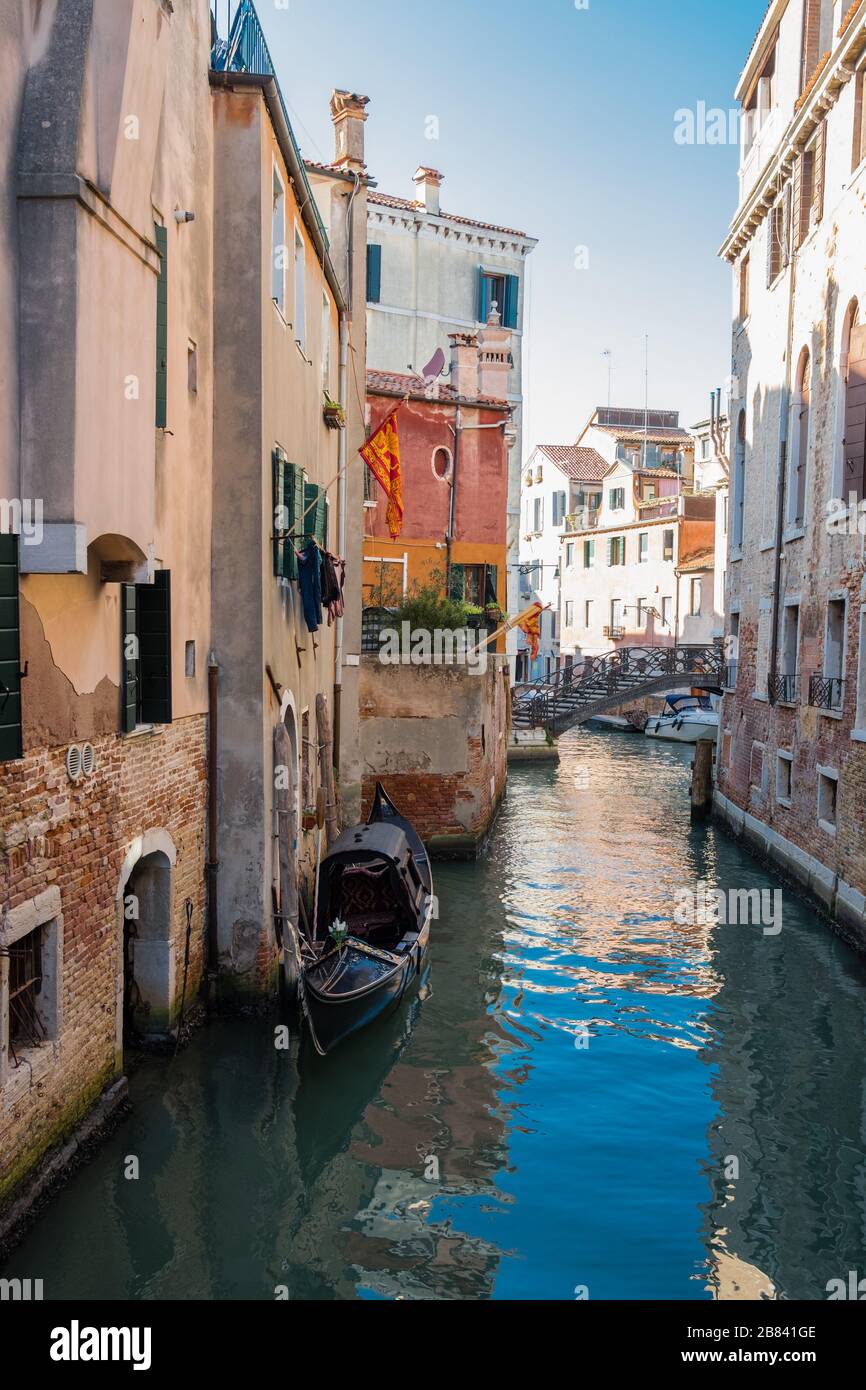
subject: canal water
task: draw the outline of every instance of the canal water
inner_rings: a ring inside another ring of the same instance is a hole
[[[827,1298],[827,1281],[866,1271],[866,979],[863,965],[792,891],[784,892],[782,929],[676,923],[676,892],[700,882],[727,889],[777,888],[779,883],[714,828],[689,826],[689,750],[628,735],[581,730],[564,740],[560,766],[515,768],[488,856],[478,864],[438,866],[439,908],[427,994],[328,1060],[275,1049],[271,1022],[221,1022],[205,1028],[174,1062],[148,1061],[132,1076],[133,1115],[48,1207],[2,1273],[44,1279],[45,1298],[330,1298]]]

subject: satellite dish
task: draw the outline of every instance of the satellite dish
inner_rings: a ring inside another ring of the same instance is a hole
[[[445,363],[445,356],[442,348],[437,348],[436,352],[431,360],[422,370],[421,376],[426,380],[432,380],[437,378],[442,374]]]

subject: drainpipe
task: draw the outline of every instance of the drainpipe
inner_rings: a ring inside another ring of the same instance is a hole
[[[782,551],[786,497],[789,416],[792,377],[791,362],[793,350],[793,325],[797,263],[796,253],[792,245],[789,288],[786,366],[784,391],[781,403],[781,421],[778,478],[777,483],[777,509],[775,542],[770,669],[770,684],[778,674],[780,593],[782,560]]]
[[[451,588],[452,553],[455,528],[456,506],[456,492],[458,469],[459,445],[462,417],[461,409],[458,405],[455,414],[455,424],[451,427],[454,439],[449,510],[448,528],[446,536],[446,597],[450,596]]]
[[[207,937],[206,948],[208,1005],[213,1005],[218,966],[218,923],[217,882],[219,865],[217,850],[217,786],[218,678],[219,669],[215,653],[211,651],[208,662],[208,856],[206,868],[207,896]]]
[[[333,760],[335,768],[339,771],[340,753],[342,678],[344,651],[344,620],[341,615],[336,621],[335,644]],[[338,553],[341,558],[345,557],[346,549],[347,527],[346,523],[347,491],[345,471],[347,458],[346,429],[339,430],[338,463]],[[348,354],[348,322],[346,312],[341,310],[339,326],[339,362],[338,395],[341,405],[346,401]]]

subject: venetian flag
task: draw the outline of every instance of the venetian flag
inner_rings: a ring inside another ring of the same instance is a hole
[[[531,657],[534,662],[537,658],[541,634],[541,615],[544,610],[543,604],[537,603],[526,610],[525,614],[517,621],[516,626],[524,633],[530,644]]]
[[[388,498],[386,517],[391,538],[396,539],[401,533],[403,518],[402,480],[399,439],[396,421],[396,410],[385,419],[376,432],[359,451],[365,462]]]

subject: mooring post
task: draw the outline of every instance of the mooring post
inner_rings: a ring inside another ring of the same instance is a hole
[[[691,815],[693,820],[703,819],[709,815],[712,802],[713,780],[713,761],[715,744],[713,740],[701,739],[696,743],[691,789]]]

